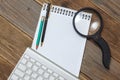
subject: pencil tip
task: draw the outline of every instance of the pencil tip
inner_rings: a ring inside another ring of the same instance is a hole
[[[38,46],[36,46],[36,49],[38,49]]]

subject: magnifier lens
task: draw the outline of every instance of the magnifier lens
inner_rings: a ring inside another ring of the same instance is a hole
[[[76,17],[75,17],[75,26],[78,32],[81,33],[82,35],[88,36],[89,35],[90,36],[90,35],[94,35],[100,29],[100,20],[97,14],[94,12],[90,10],[84,10],[84,11],[80,12],[76,15]],[[91,17],[91,22],[90,22],[89,29],[88,29],[88,26],[84,26],[87,25],[90,19],[90,16],[87,15],[84,15],[84,12],[85,14],[90,13],[92,14],[92,17]],[[87,33],[87,32],[89,32]],[[88,22],[87,21],[88,21]],[[87,31],[88,30],[88,31]]]
[[[111,60],[111,56],[110,49],[107,43],[100,35],[101,32],[103,28],[103,22],[102,17],[99,13],[99,12],[92,8],[86,7],[87,8],[83,8],[78,11],[73,18],[73,26],[76,32],[80,35],[87,38],[87,39],[91,39],[96,42],[99,47],[101,48],[102,52],[102,58],[103,64],[105,67],[105,68],[109,69],[110,62]],[[89,14],[90,13],[92,14]]]

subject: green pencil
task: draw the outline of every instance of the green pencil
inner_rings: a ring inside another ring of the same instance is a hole
[[[45,18],[43,15],[40,22],[39,29],[37,38],[36,45],[36,50],[38,48],[40,41],[43,29]]]

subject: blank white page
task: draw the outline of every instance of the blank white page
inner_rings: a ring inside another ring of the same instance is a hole
[[[74,75],[78,77],[79,75],[81,65],[84,51],[85,48],[86,38],[84,38],[77,34],[74,29],[72,23],[73,18],[74,14],[77,11],[57,6],[52,6],[53,10],[51,8],[51,11],[48,20],[46,31],[44,42],[42,48],[39,44],[39,46],[37,50],[38,52],[54,62],[60,66],[67,71]],[[85,25],[85,29],[83,29],[85,34],[89,33],[88,32],[89,27],[91,19],[89,20],[84,19],[80,18],[82,19],[80,23],[81,26],[83,26],[82,29]],[[36,50],[36,42],[38,31],[38,29],[40,20],[39,18],[38,24],[35,35],[32,46],[32,49]],[[80,14],[83,14],[91,16],[93,15],[88,13],[83,12]],[[41,17],[41,16],[45,14],[45,11],[43,10],[42,9],[40,19]],[[65,13],[63,15],[63,13],[65,9]],[[67,12],[68,10],[68,14]],[[70,12],[72,13],[69,13]]]

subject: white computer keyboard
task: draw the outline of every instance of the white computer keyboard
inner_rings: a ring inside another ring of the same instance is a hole
[[[60,68],[60,67],[53,63],[52,62],[41,55],[40,55],[33,50],[29,48],[27,48],[27,49],[23,55],[14,69],[8,79],[9,80],[78,80],[78,78],[77,78],[68,72]]]

